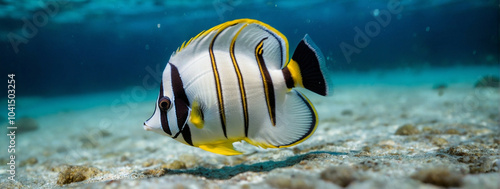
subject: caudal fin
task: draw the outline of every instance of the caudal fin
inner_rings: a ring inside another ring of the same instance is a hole
[[[318,94],[325,96],[329,94],[329,88],[327,82],[328,78],[326,76],[325,60],[323,55],[318,47],[314,43],[307,34],[300,42],[297,47],[290,61],[286,67],[282,69],[286,82],[288,88],[298,87],[302,87],[307,89]]]

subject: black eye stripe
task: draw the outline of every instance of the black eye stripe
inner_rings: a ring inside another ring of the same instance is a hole
[[[168,97],[164,97],[163,94],[163,82],[161,82],[160,89],[160,93],[159,98],[157,103],[159,107],[160,112],[160,122],[162,130],[169,135],[172,135],[172,133],[169,127],[167,115],[168,106],[166,109],[163,109],[160,107],[162,100],[166,98],[170,103],[170,99]]]
[[[161,126],[164,132],[170,135],[172,135],[172,132],[171,132],[169,127],[167,115],[167,111],[161,110],[160,111],[160,116]]]

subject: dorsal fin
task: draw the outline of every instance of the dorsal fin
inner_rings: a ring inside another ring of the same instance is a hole
[[[201,32],[197,35],[186,42],[183,43],[172,56],[170,62],[180,66],[181,62],[185,62],[187,58],[192,58],[194,54],[201,52],[207,52],[209,45],[212,41],[213,37],[217,36],[217,40],[215,40],[214,51],[220,50],[229,52],[229,45],[236,39],[235,54],[253,52],[256,45],[263,38],[267,37],[269,38],[264,44],[264,58],[269,67],[280,69],[284,67],[288,62],[289,55],[287,38],[276,29],[260,21],[251,19],[236,19],[238,20],[229,21],[211,28],[211,29]]]

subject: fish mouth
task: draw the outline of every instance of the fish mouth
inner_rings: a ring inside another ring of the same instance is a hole
[[[152,128],[145,123],[147,122],[144,122],[143,126],[144,130],[149,131],[153,130],[153,128]]]

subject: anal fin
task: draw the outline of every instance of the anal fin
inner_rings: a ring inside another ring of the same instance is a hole
[[[232,146],[233,141],[229,141],[231,142],[227,142],[216,144],[208,144],[197,146],[200,148],[206,151],[207,151],[218,154],[230,156],[233,155],[239,155],[243,154],[243,153],[234,149],[233,144]]]
[[[264,148],[282,148],[296,145],[304,141],[314,133],[318,124],[318,118],[317,113],[312,104],[303,94],[292,88],[289,93],[286,94],[285,99],[277,114],[277,122],[276,126],[270,126],[266,125],[259,128],[258,132],[253,132],[244,140],[252,145]]]

